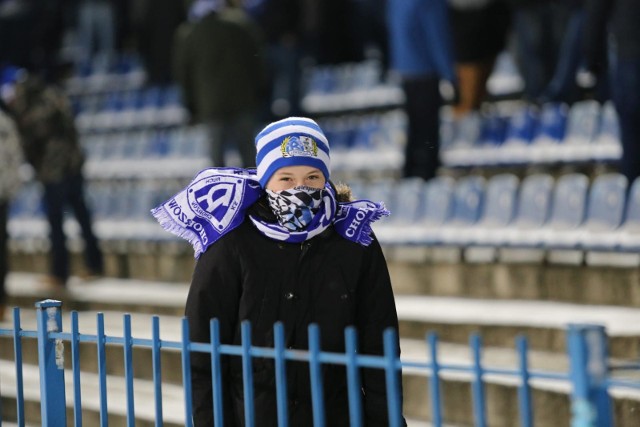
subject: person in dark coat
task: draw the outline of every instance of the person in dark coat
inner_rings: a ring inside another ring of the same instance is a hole
[[[183,100],[193,122],[206,125],[209,133],[212,161],[214,166],[225,166],[225,149],[234,146],[239,152],[243,167],[250,167],[254,165],[252,138],[258,127],[257,120],[258,112],[266,94],[267,76],[265,60],[264,44],[259,27],[240,9],[226,8],[223,0],[196,0],[190,8],[189,21],[179,27],[175,34],[174,61],[174,75],[182,90]]]
[[[36,179],[43,185],[43,199],[50,230],[51,249],[50,256],[50,275],[44,280],[59,290],[65,285],[70,275],[70,259],[63,225],[65,210],[70,206],[78,223],[85,246],[84,254],[86,270],[83,275],[90,279],[103,274],[103,258],[97,237],[93,232],[91,212],[85,201],[83,172],[84,154],[80,145],[69,100],[61,89],[54,85],[47,84],[36,76],[17,70],[11,80],[11,89],[6,92],[5,101],[17,124],[26,161],[32,166]]]
[[[221,343],[241,345],[241,322],[248,319],[252,326],[251,342],[253,346],[274,347],[274,322],[283,322],[286,348],[304,350],[308,348],[308,325],[319,325],[322,351],[345,353],[344,329],[349,325],[357,328],[360,354],[383,354],[383,330],[399,327],[388,269],[380,245],[371,232],[371,223],[388,213],[382,204],[364,200],[349,202],[347,192],[337,190],[330,181],[329,144],[322,131],[314,121],[306,118],[287,118],[269,125],[256,136],[257,171],[238,169],[208,169],[200,173],[185,190],[154,210],[154,215],[165,228],[191,241],[198,257],[186,305],[191,341],[210,343],[210,318],[219,319]],[[313,426],[309,365],[301,362],[287,362],[287,401],[289,424],[293,426]],[[258,426],[277,426],[276,392],[273,360],[255,358],[253,368],[255,419]],[[346,371],[344,366],[325,364],[322,371],[327,426],[349,426],[349,415]],[[211,363],[208,353],[192,353],[193,413],[196,426],[210,426],[213,422]],[[240,357],[224,356],[222,397],[225,426],[244,426],[242,363]],[[363,414],[366,426],[385,426],[389,425],[384,370],[366,368],[362,373]]]

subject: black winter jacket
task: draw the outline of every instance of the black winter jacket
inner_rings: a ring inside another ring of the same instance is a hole
[[[241,226],[225,235],[202,254],[196,265],[186,306],[190,329],[190,337],[193,342],[210,342],[209,320],[219,318],[222,344],[241,344],[240,323],[245,319],[251,321],[252,331],[251,341],[254,346],[273,347],[273,324],[279,321],[284,323],[286,346],[291,349],[308,349],[308,324],[315,323],[320,327],[321,351],[344,352],[344,328],[352,324],[358,328],[359,354],[383,354],[383,329],[398,326],[395,304],[386,263],[380,245],[376,240],[368,248],[342,238],[331,227],[321,234],[301,244],[284,243],[263,236],[247,218]],[[313,426],[308,363],[287,362],[287,381],[289,426]],[[255,417],[257,426],[277,426],[275,371],[272,359],[254,358],[253,368]],[[323,365],[323,379],[327,426],[349,426],[346,371],[343,365]],[[192,353],[193,408],[196,427],[213,425],[213,418],[210,356],[204,353]],[[227,356],[223,362],[224,412],[225,426],[244,426],[241,357]],[[361,373],[365,426],[388,426],[384,370],[366,369]]]

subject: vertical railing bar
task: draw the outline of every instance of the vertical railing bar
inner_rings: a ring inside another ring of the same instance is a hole
[[[438,353],[438,338],[437,334],[432,332],[427,335],[427,339],[431,363],[431,379],[429,382],[429,387],[431,395],[432,415],[432,422],[434,427],[442,427],[443,420],[442,413],[442,404],[440,380],[440,367]]]
[[[78,311],[73,311],[70,313],[71,329],[71,351],[72,363],[73,383],[74,405],[74,427],[82,427],[82,410],[81,389],[80,366],[80,349]]]
[[[384,347],[385,369],[387,396],[389,423],[389,427],[400,427],[402,424],[402,412],[400,402],[400,391],[398,374],[396,365],[399,360],[398,354],[396,333],[393,328],[389,328],[384,331]]]
[[[220,339],[220,329],[218,319],[211,319],[210,325],[211,343],[211,366],[212,370],[213,404],[214,423],[215,427],[223,427],[224,423],[223,400],[222,371],[220,349],[221,340]],[[228,416],[232,416],[232,414],[228,414]]]
[[[358,353],[357,330],[353,327],[347,327],[345,330],[345,348],[347,355],[347,370],[348,388],[349,404],[350,426],[355,427],[362,427],[362,397],[360,376],[360,372],[357,361]]]
[[[14,352],[16,375],[16,400],[17,420],[19,426],[24,426],[25,422],[24,403],[23,363],[23,358],[22,341],[20,335],[21,326],[20,317],[20,311],[19,307],[13,307],[13,320],[14,326],[13,330]]]
[[[244,320],[241,325],[242,357],[243,383],[244,393],[245,426],[249,427],[255,427],[255,413],[253,395],[253,375],[251,349],[251,326],[249,321]]]
[[[325,427],[325,415],[323,393],[322,368],[320,362],[320,334],[318,326],[315,323],[308,326],[309,352],[309,365],[311,382],[312,404],[314,427]]]
[[[473,334],[470,339],[470,344],[472,349],[473,363],[473,382],[472,387],[473,397],[474,423],[476,427],[486,427],[485,397],[483,379],[483,369],[481,363],[481,349],[482,345],[480,336],[477,334]]]
[[[533,427],[533,416],[531,404],[530,374],[528,366],[528,342],[525,336],[519,336],[516,341],[516,344],[518,352],[520,379],[521,383],[518,392],[520,411],[521,427]]]
[[[106,361],[105,336],[104,323],[104,317],[103,313],[97,313],[97,351],[98,363],[99,385],[100,407],[100,425],[104,427],[108,426],[107,380]]]
[[[191,377],[190,354],[190,340],[188,319],[184,318],[182,320],[182,347],[181,351],[182,359],[182,366],[183,382],[185,405],[185,427],[190,427],[193,425],[192,412],[192,400]]]
[[[287,389],[286,376],[285,342],[284,329],[283,324],[280,322],[274,323],[274,358],[276,382],[277,414],[278,416],[278,427],[288,427]]]
[[[49,333],[62,331],[61,301],[49,299],[36,302],[37,314],[38,363],[39,369],[40,389],[41,424],[44,427],[52,427],[63,426],[67,425],[66,414],[66,409],[63,346],[62,339],[51,339]]]
[[[131,321],[131,315],[127,313],[123,316],[124,342],[124,356],[126,389],[127,409],[127,423],[128,427],[135,427],[135,415],[134,392],[134,376],[133,365],[132,344]]]
[[[152,358],[153,380],[155,403],[155,427],[163,427],[163,412],[162,389],[161,355],[161,346],[160,335],[159,318],[156,314],[151,318],[152,324]]]

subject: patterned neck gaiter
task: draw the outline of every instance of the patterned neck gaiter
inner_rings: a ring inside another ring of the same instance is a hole
[[[280,225],[290,231],[300,231],[305,229],[311,222],[318,211],[322,202],[322,189],[304,186],[300,186],[292,189],[275,192],[267,189],[266,191],[270,207],[278,219]]]

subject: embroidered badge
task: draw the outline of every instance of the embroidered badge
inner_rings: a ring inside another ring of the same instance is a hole
[[[294,135],[285,137],[281,145],[281,150],[283,157],[305,156],[306,157],[317,157],[317,152],[318,150],[316,141],[312,137],[306,136],[298,136]]]

